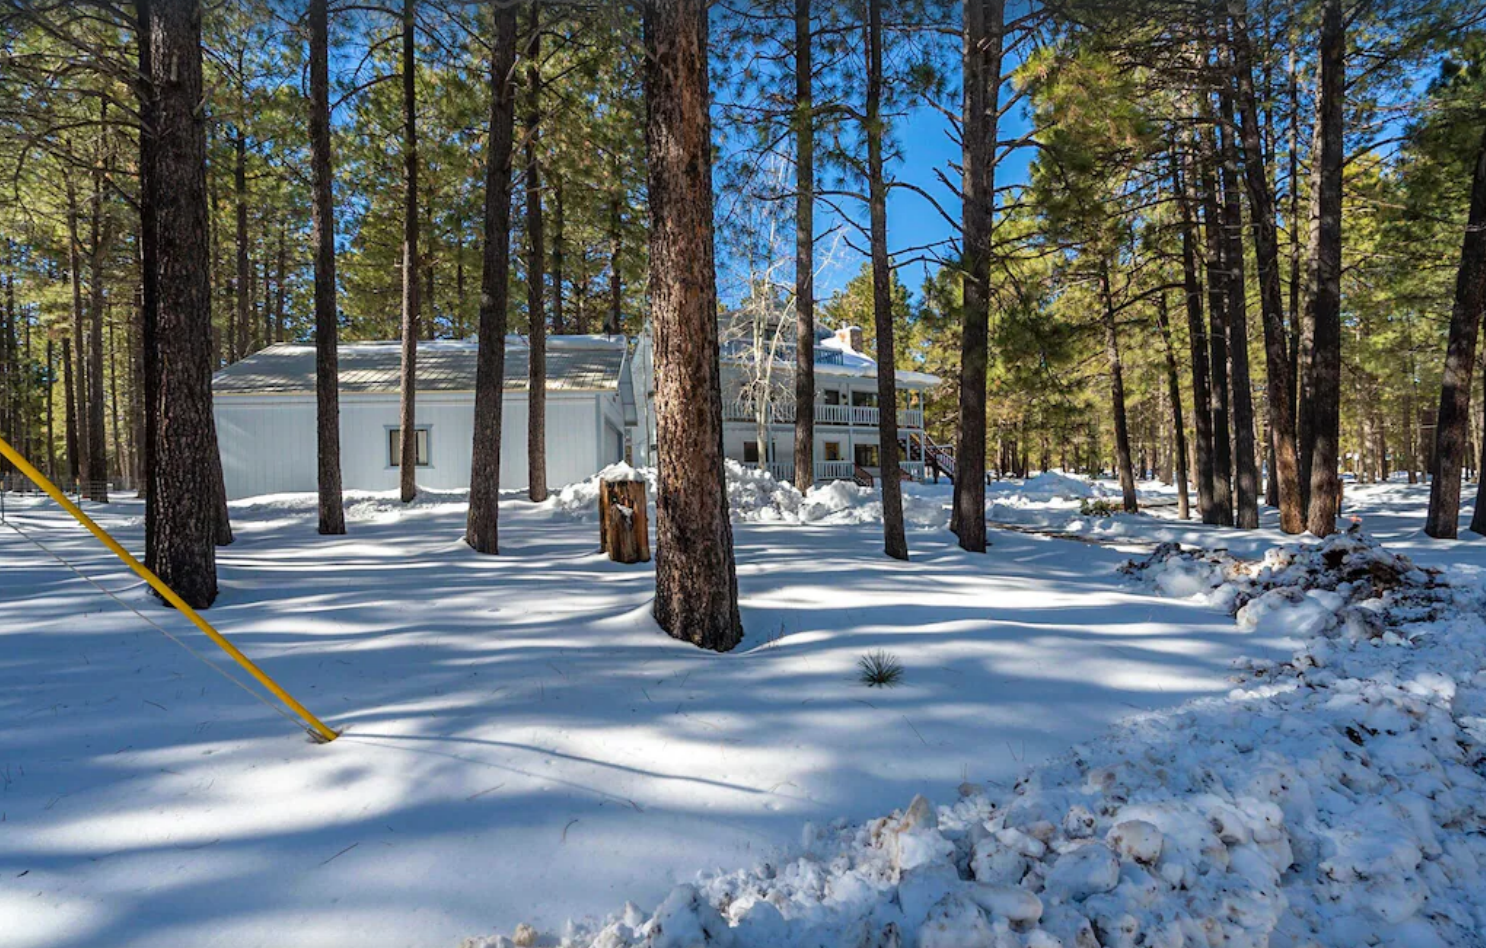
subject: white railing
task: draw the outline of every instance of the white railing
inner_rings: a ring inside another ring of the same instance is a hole
[[[817,480],[850,479],[854,476],[854,464],[849,461],[822,461],[815,464],[815,475]]]
[[[783,481],[787,480],[792,481],[794,477],[794,467],[793,463],[780,462],[768,462],[766,465],[768,471],[776,480]]]
[[[924,477],[924,470],[925,464],[921,461],[901,461],[900,466],[901,470],[910,475],[915,480],[921,481]]]
[[[879,423],[879,411],[877,407],[819,403],[815,407],[815,421],[822,424],[873,427]],[[757,404],[745,398],[724,402],[724,420],[736,422],[753,422],[757,420]],[[795,419],[794,403],[786,400],[769,404],[770,422],[775,423],[792,424]],[[922,429],[924,425],[924,412],[918,408],[898,411],[898,423],[901,428]]]

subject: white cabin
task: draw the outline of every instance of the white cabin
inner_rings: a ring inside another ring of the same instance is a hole
[[[233,499],[276,492],[311,492],[317,489],[315,347],[278,343],[217,372],[213,379],[214,412],[228,498]],[[554,487],[581,480],[626,456],[626,431],[637,421],[628,342],[623,337],[555,336],[547,340],[546,448],[548,485]],[[339,345],[341,475],[345,489],[390,490],[399,486],[400,342],[358,342]],[[418,342],[416,412],[419,486],[441,489],[468,488],[471,468],[477,343],[473,341],[422,341]],[[502,420],[501,487],[519,488],[527,486],[528,348],[524,337],[512,336],[507,339]]]

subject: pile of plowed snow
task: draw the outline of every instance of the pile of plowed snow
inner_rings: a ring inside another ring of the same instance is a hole
[[[1130,720],[1112,733],[1026,774],[1009,790],[963,785],[958,801],[937,808],[918,797],[903,811],[866,823],[807,828],[798,852],[742,871],[702,876],[647,913],[631,906],[604,922],[545,937],[523,927],[516,942],[597,948],[715,946],[1090,948],[1442,946],[1479,946],[1486,923],[1486,602],[1481,589],[1452,584],[1353,531],[1313,545],[1280,547],[1256,563],[1168,546],[1126,570],[1139,581],[1174,595],[1202,595],[1237,611],[1238,622],[1291,632],[1302,644],[1290,663],[1246,665],[1230,695]],[[495,936],[467,944],[504,947],[514,942]]]

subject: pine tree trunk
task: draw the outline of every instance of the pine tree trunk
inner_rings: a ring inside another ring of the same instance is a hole
[[[417,190],[418,162],[416,124],[415,0],[404,0],[402,12],[401,58],[404,178],[404,232],[402,269],[400,447],[400,498],[405,503],[411,502],[417,495],[416,410],[416,374],[419,321],[418,244],[418,197]]]
[[[961,548],[973,552],[986,551],[985,496],[986,412],[991,263],[995,200],[995,172],[1004,25],[1004,0],[965,0],[964,9],[962,152],[962,227],[964,247],[963,312],[958,436],[956,448],[952,522]]]
[[[70,482],[75,485],[79,483],[81,475],[79,435],[76,388],[70,335],[65,332],[61,334],[61,358],[63,366],[63,385],[65,393],[64,406],[66,415],[65,434],[68,474]]]
[[[714,258],[705,0],[670,0],[645,5],[647,167],[651,226],[649,295],[655,340],[655,402],[659,465],[656,505],[655,619],[668,634],[705,648],[727,652],[743,639],[722,453],[722,413]]]
[[[867,55],[866,110],[863,133],[866,137],[870,227],[870,242],[876,343],[875,348],[879,417],[879,463],[884,531],[884,552],[890,557],[906,561],[908,554],[902,508],[896,412],[895,358],[890,266],[887,248],[886,189],[883,165],[883,129],[881,111],[882,62],[882,0],[868,0],[865,46]]]
[[[1179,519],[1186,520],[1190,517],[1188,483],[1187,450],[1177,357],[1171,334],[1166,295],[1163,293],[1156,298],[1157,325],[1162,339],[1166,363],[1167,390],[1171,413],[1174,444],[1172,452],[1173,466],[1172,479],[1177,486]]]
[[[1253,78],[1253,51],[1243,0],[1230,0],[1232,49],[1243,149],[1243,163],[1251,211],[1251,225],[1256,256],[1266,352],[1269,449],[1274,457],[1271,477],[1275,480],[1283,531],[1298,534],[1302,528],[1298,462],[1294,455],[1295,425],[1289,351],[1286,342],[1274,195],[1265,164]]]
[[[217,453],[210,384],[211,355],[204,112],[199,107],[202,100],[201,10],[198,2],[153,2],[149,6],[152,79],[157,99],[154,114],[158,130],[146,199],[157,213],[158,312],[158,401],[151,407],[160,413],[150,502],[156,506],[156,572],[183,600],[197,609],[211,605],[217,594],[215,554],[218,521],[217,500],[221,466]]]
[[[154,477],[156,473],[159,418],[159,355],[158,351],[159,271],[157,213],[154,195],[154,155],[157,149],[158,125],[157,96],[153,82],[153,54],[151,0],[135,0],[138,72],[141,79],[137,87],[139,121],[139,256],[141,276],[139,343],[141,442],[139,469],[139,492],[145,499],[145,565],[158,573],[158,530],[159,508]],[[209,303],[207,333],[211,335]]]
[[[1213,514],[1213,437],[1207,332],[1203,315],[1202,290],[1197,271],[1195,226],[1190,195],[1174,141],[1172,141],[1171,172],[1181,217],[1181,244],[1183,275],[1183,292],[1188,325],[1193,395],[1194,448],[1199,517],[1206,523]]]
[[[609,308],[604,325],[604,334],[609,335],[619,335],[622,330],[622,310],[623,286],[620,259],[622,243],[622,197],[617,191],[611,198],[609,209],[610,274],[609,281]],[[619,171],[617,165],[613,170],[617,187]]]
[[[331,140],[328,61],[329,51],[328,0],[309,0],[310,47],[309,52],[310,107],[309,123],[312,171],[311,241],[314,255],[314,289],[317,444],[318,530],[321,535],[342,535],[346,533],[340,455],[338,381],[338,335],[332,145]],[[283,243],[281,233],[280,253],[282,278]]]
[[[1429,505],[1425,532],[1435,538],[1454,538],[1457,534],[1461,488],[1461,469],[1465,456],[1467,433],[1471,422],[1470,389],[1480,324],[1486,303],[1486,129],[1484,129],[1474,164],[1469,215],[1458,269],[1437,421]],[[1479,491],[1471,530],[1486,534],[1486,514]]]
[[[1259,485],[1255,441],[1255,425],[1248,351],[1247,300],[1243,253],[1243,226],[1239,177],[1239,163],[1231,93],[1225,88],[1222,94],[1221,136],[1224,236],[1227,271],[1229,352],[1231,365],[1233,444],[1235,483],[1235,522],[1239,528],[1252,529],[1259,527],[1258,504]]]
[[[1119,347],[1114,302],[1112,297],[1107,264],[1101,263],[1100,286],[1107,361],[1110,375],[1111,402],[1116,440],[1116,467],[1122,490],[1122,503],[1124,511],[1133,513],[1138,511],[1138,506],[1127,417],[1122,361]]]
[[[285,342],[285,316],[287,261],[287,251],[285,226],[281,220],[279,231],[277,253],[274,303],[271,341],[276,344]]]
[[[111,238],[111,226],[103,222],[105,169],[103,157],[99,156],[94,165],[92,198],[90,212],[89,283],[86,422],[89,451],[86,475],[88,497],[97,502],[108,502],[108,465],[105,420],[103,323],[105,318],[103,261],[107,244]],[[101,124],[107,124],[106,99],[100,119]]]
[[[567,331],[564,312],[564,293],[565,245],[565,209],[561,177],[555,173],[552,176],[553,201],[552,282],[553,299],[552,306],[552,334],[557,335],[564,335]]]
[[[73,356],[69,363],[74,373],[73,403],[69,407],[69,423],[74,429],[77,462],[74,477],[86,493],[86,482],[91,470],[87,398],[89,387],[87,383],[87,335],[82,293],[81,239],[78,232],[78,210],[75,186],[69,173],[66,180],[66,191],[72,312],[71,347]]]
[[[243,358],[250,354],[252,333],[250,271],[248,239],[248,217],[246,175],[246,140],[240,124],[234,135],[235,255],[234,305],[235,321],[235,334],[234,351],[237,358]],[[240,57],[238,65],[241,71],[242,65]]]
[[[547,486],[545,427],[546,379],[546,322],[544,296],[545,270],[545,252],[540,164],[538,156],[541,98],[540,46],[541,34],[538,3],[530,6],[530,33],[527,46],[527,93],[525,126],[527,245],[528,361],[528,426],[527,431],[528,495],[533,502],[546,500]]]
[[[482,279],[479,319],[473,450],[466,541],[477,553],[498,554],[499,503],[505,345],[509,288],[512,169],[515,105],[516,7],[502,4],[496,7],[491,76],[491,106],[486,165]]]
[[[1210,129],[1203,133],[1206,141],[1199,165],[1199,185],[1203,210],[1203,225],[1207,255],[1206,265],[1211,329],[1208,335],[1212,399],[1213,433],[1214,501],[1207,523],[1229,526],[1233,525],[1232,483],[1232,450],[1229,421],[1230,396],[1229,385],[1228,323],[1227,312],[1229,303],[1228,274],[1219,195],[1212,165],[1216,150],[1212,145]]]
[[[794,426],[794,485],[803,492],[812,487],[814,474],[814,416],[815,394],[814,357],[815,338],[814,287],[814,117],[812,82],[812,61],[811,0],[795,0],[794,24],[795,30],[794,62],[795,72],[794,130],[796,149],[796,196],[795,213],[796,235],[795,265],[796,357],[794,384],[795,421]]]
[[[1315,438],[1311,462],[1311,480],[1306,525],[1315,536],[1326,536],[1334,531],[1341,504],[1341,484],[1339,474],[1341,338],[1341,230],[1345,73],[1345,38],[1340,0],[1324,0],[1320,49],[1321,70],[1318,121],[1321,129],[1319,158],[1319,237],[1316,256],[1315,319],[1312,361],[1315,386],[1304,409],[1310,414]]]

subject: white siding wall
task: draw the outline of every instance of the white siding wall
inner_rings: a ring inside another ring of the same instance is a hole
[[[228,497],[234,499],[267,493],[313,491],[317,488],[314,396],[219,396],[214,405]],[[548,484],[555,487],[586,478],[606,464],[604,418],[623,432],[623,418],[616,394],[548,392],[546,412]],[[340,418],[343,486],[348,489],[391,490],[398,486],[398,470],[388,464],[388,428],[398,426],[398,398],[394,395],[341,395]],[[473,433],[473,395],[469,393],[427,393],[417,397],[417,424],[429,426],[429,466],[418,468],[419,485],[439,489],[468,487]],[[502,488],[521,488],[527,486],[527,400],[524,393],[506,393],[503,401]]]

